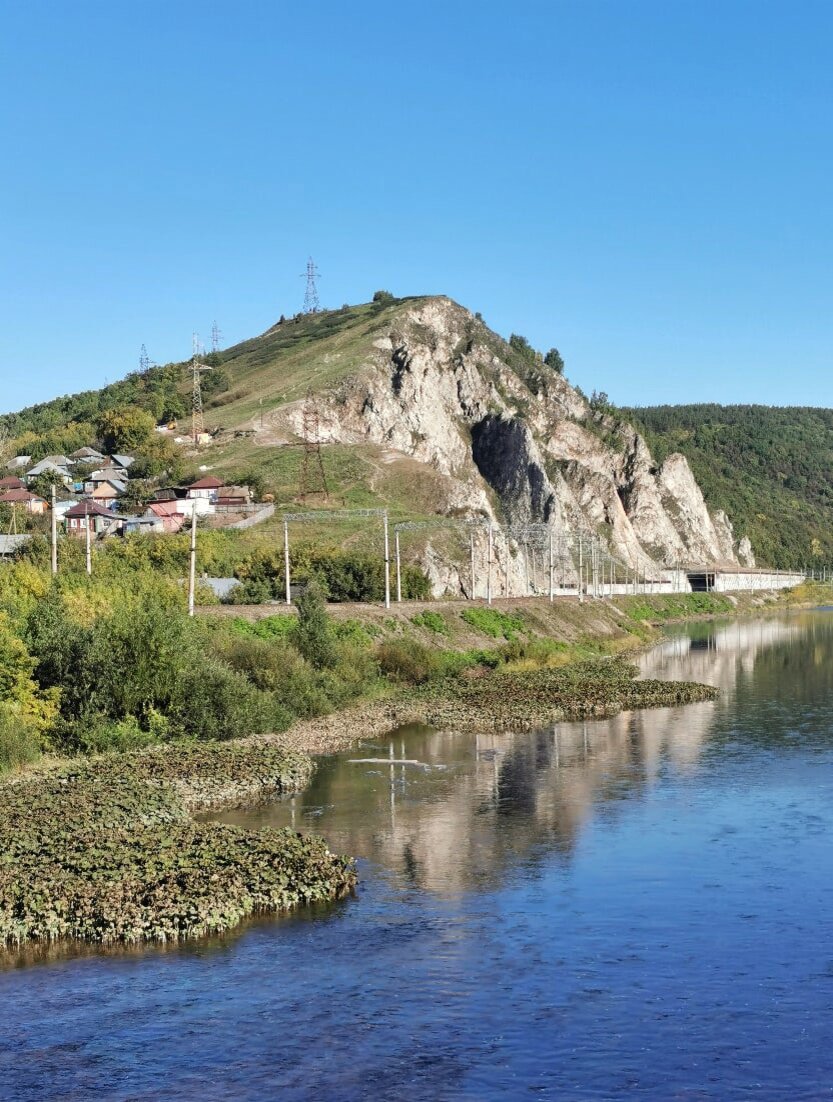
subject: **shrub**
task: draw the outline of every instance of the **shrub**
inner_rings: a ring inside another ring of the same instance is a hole
[[[0,773],[33,761],[39,754],[39,740],[37,734],[6,706],[0,706]]]
[[[380,668],[385,675],[396,681],[412,684],[420,684],[430,680],[437,670],[437,662],[431,649],[413,638],[399,638],[384,641],[377,647],[377,657]]]
[[[512,615],[488,608],[475,608],[464,610],[461,615],[462,619],[477,630],[494,638],[503,638],[510,641],[514,640],[517,632],[525,630],[524,622],[520,616]]]
[[[332,667],[336,661],[336,650],[324,599],[321,589],[318,585],[310,584],[296,602],[298,617],[297,623],[291,633],[291,640],[303,657],[318,669]]]
[[[437,612],[431,610],[427,610],[411,617],[411,622],[416,626],[425,628],[437,634],[445,635],[449,635],[449,626],[444,616]]]

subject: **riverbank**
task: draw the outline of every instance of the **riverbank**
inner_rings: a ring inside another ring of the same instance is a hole
[[[398,725],[415,721],[454,730],[523,729],[574,718],[608,716],[618,711],[715,699],[713,687],[686,682],[641,681],[619,652],[648,645],[658,637],[653,624],[693,610],[666,597],[642,598],[635,608],[619,600],[566,611],[574,626],[569,639],[544,637],[532,631],[533,617],[565,616],[565,609],[538,608],[522,617],[508,610],[480,610],[492,614],[468,619],[467,628],[489,636],[494,646],[466,652],[451,649],[449,637],[432,617],[412,612],[406,642],[430,638],[443,662],[421,682],[388,683],[387,694],[329,715],[302,720],[281,734],[251,736],[237,741],[163,745],[140,751],[47,763],[0,778],[0,946],[73,939],[105,945],[173,941],[228,931],[250,915],[279,912],[348,894],[357,880],[352,860],[331,854],[323,840],[286,831],[248,831],[192,820],[195,813],[270,800],[305,787],[312,772],[311,758],[381,736]],[[704,594],[712,612],[700,607],[699,618],[751,613],[762,607]],[[594,634],[586,629],[601,621],[605,629]],[[763,609],[794,606],[764,601]]]

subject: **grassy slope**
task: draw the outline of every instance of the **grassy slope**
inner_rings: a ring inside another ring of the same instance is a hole
[[[685,453],[710,507],[726,509],[739,535],[748,534],[760,561],[783,567],[833,563],[833,410],[805,407],[690,405],[622,409],[623,413],[642,429],[658,462],[673,450]],[[813,558],[813,540],[819,540],[820,553]]]

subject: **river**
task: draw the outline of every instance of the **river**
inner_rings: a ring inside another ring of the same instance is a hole
[[[530,733],[474,736],[412,728],[353,752],[324,760],[309,791],[291,800],[222,817],[245,825],[288,824],[325,834],[333,849],[358,856],[361,881],[357,897],[293,917],[253,923],[230,937],[162,951],[61,953],[35,962],[22,953],[0,970],[0,1100],[265,1100],[620,1099],[819,1099],[833,1096],[833,613],[821,612],[680,629],[641,660],[646,675],[707,680],[723,689],[718,702],[637,713]],[[356,763],[352,759],[391,755],[420,764]]]

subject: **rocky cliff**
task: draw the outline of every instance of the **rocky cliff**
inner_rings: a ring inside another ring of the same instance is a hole
[[[658,467],[644,439],[612,410],[596,410],[567,380],[543,363],[512,348],[472,314],[447,298],[428,298],[405,303],[380,330],[371,333],[361,363],[315,394],[321,443],[374,444],[384,448],[391,462],[406,458],[432,470],[437,488],[436,512],[452,517],[484,517],[500,527],[499,541],[521,540],[528,525],[545,525],[555,532],[560,559],[569,562],[579,533],[593,533],[620,563],[649,573],[676,565],[755,564],[747,542],[736,544],[729,519],[722,513],[711,515],[684,456],[673,453]],[[303,400],[275,409],[263,431],[257,419],[250,421],[255,440],[295,439],[303,434]]]

